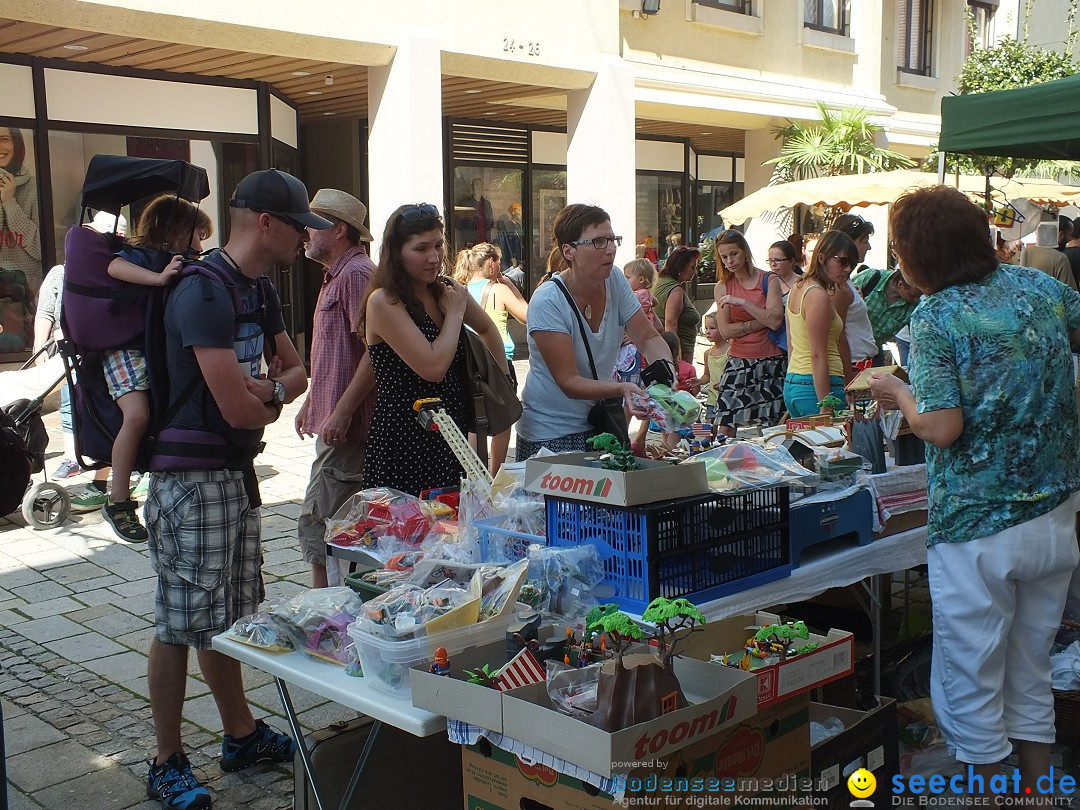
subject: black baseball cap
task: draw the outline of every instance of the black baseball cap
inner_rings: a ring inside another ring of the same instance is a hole
[[[244,208],[287,216],[305,226],[317,229],[325,229],[334,225],[331,221],[311,212],[308,200],[308,193],[302,182],[290,174],[274,169],[253,172],[246,177],[236,186],[229,207]]]

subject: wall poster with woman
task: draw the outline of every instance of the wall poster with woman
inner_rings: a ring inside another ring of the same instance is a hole
[[[0,325],[4,329],[0,336],[0,354],[28,351],[33,344],[34,303],[43,278],[41,243],[39,231],[39,205],[32,130],[0,125]]]

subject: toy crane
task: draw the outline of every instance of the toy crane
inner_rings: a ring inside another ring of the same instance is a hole
[[[451,416],[446,411],[440,398],[426,398],[417,400],[413,406],[418,415],[418,420],[424,429],[439,432],[463,467],[467,477],[490,487],[493,479],[489,470],[470,445],[467,439]]]

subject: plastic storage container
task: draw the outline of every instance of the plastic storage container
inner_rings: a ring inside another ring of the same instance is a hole
[[[606,506],[547,495],[547,522],[548,544],[559,548],[589,542],[595,544],[605,558],[605,584],[615,591],[611,601],[630,611],[641,612],[654,597],[690,597],[699,603],[790,576],[789,497],[788,487],[773,487],[727,494],[710,494],[630,507]]]
[[[525,558],[530,545],[535,544],[547,546],[547,538],[540,536],[505,528],[506,515],[497,515],[492,517],[479,519],[473,524],[478,534],[482,560],[486,562],[511,562]]]
[[[381,595],[386,592],[388,588],[365,581],[362,578],[366,571],[362,572],[359,571],[348,574],[344,577],[344,583],[356,592],[363,602],[367,601]]]
[[[355,622],[349,625],[348,632],[353,641],[365,679],[375,688],[402,698],[408,698],[411,694],[409,670],[418,667],[427,668],[433,662],[435,648],[444,647],[450,657],[471,647],[504,640],[506,632],[515,619],[514,611],[508,611],[508,615],[455,630],[415,639],[400,641],[378,637],[361,630]]]
[[[874,502],[869,489],[861,489],[840,500],[809,503],[796,503],[790,510],[790,530],[792,566],[797,569],[800,565],[803,552],[810,546],[845,537],[861,546],[873,542],[872,526]]]

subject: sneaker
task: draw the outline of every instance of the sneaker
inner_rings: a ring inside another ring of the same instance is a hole
[[[131,498],[139,498],[143,497],[147,494],[150,481],[150,477],[148,473],[145,473],[138,476],[137,482],[131,492]]]
[[[51,475],[52,479],[66,479],[76,476],[82,472],[80,465],[75,461],[65,458]]]
[[[175,810],[198,810],[211,807],[211,798],[209,792],[196,778],[192,773],[190,763],[183,753],[174,753],[163,765],[155,765],[152,759],[149,763],[147,797],[161,801],[162,808],[171,808]]]
[[[262,720],[256,720],[256,730],[246,737],[235,739],[226,734],[223,740],[220,765],[223,771],[232,772],[246,768],[256,763],[265,761],[282,762],[292,762],[296,748],[294,741],[288,735],[278,732],[265,724]]]
[[[105,505],[108,499],[107,494],[103,488],[99,488],[93,483],[88,483],[81,491],[71,496],[71,512],[84,512],[99,509]]]
[[[109,500],[102,509],[105,520],[113,527],[114,531],[120,539],[130,542],[145,542],[148,538],[148,533],[144,526],[139,522],[136,512],[138,506],[135,501],[129,499],[114,504]]]

